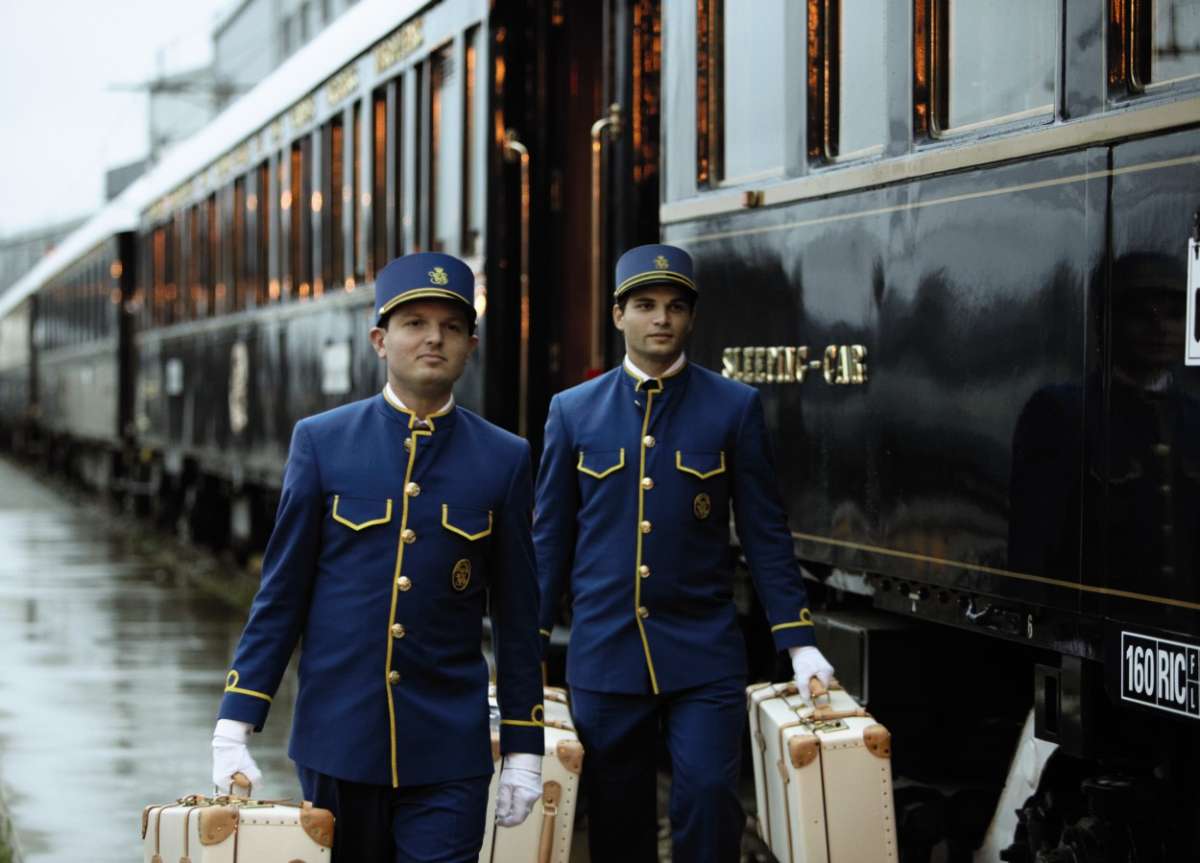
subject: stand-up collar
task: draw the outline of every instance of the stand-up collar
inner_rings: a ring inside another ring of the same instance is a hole
[[[635,390],[639,391],[660,392],[673,381],[679,379],[687,364],[686,352],[683,352],[677,359],[660,377],[652,377],[633,363],[627,354],[623,361],[623,368],[626,374],[634,383]]]
[[[385,383],[383,394],[384,401],[395,410],[408,416],[407,425],[409,429],[428,429],[432,431],[436,429],[436,419],[450,414],[455,409],[455,401],[452,393],[446,403],[435,412],[424,418],[417,417],[416,413],[403,402],[390,386],[390,383]]]

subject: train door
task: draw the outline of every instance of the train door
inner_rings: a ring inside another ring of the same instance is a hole
[[[1186,362],[1187,346],[1195,341],[1195,332],[1187,332],[1189,280],[1189,239],[1195,239],[1200,217],[1200,183],[1195,162],[1200,146],[1200,133],[1189,130],[1120,144],[1112,149],[1111,209],[1112,229],[1107,311],[1106,396],[1098,446],[1100,458],[1093,471],[1103,482],[1105,565],[1095,573],[1104,592],[1093,601],[1105,617],[1122,622],[1122,629],[1155,632],[1165,630],[1194,639],[1200,637],[1200,367]],[[1200,676],[1193,661],[1187,681],[1170,689],[1181,701],[1172,708],[1200,720]],[[1153,693],[1160,708],[1168,692]],[[1144,695],[1150,693],[1151,678],[1147,676]]]
[[[506,311],[494,308],[495,290],[489,289],[489,306],[497,312],[492,322],[515,334],[516,351],[497,345],[515,340],[493,339],[495,349],[488,359],[508,367],[495,381],[518,381],[518,389],[496,385],[489,391],[491,415],[503,418],[538,447],[550,396],[609,368],[622,355],[610,322],[611,281],[616,258],[625,248],[658,239],[658,185],[660,21],[658,0],[567,4],[561,0],[529,0],[494,12],[492,32],[496,48],[494,121],[503,139],[499,184],[493,199],[490,261],[494,261],[495,281],[512,298]]]

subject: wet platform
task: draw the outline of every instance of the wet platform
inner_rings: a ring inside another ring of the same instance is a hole
[[[56,863],[67,860],[120,863],[141,859],[140,814],[145,803],[211,790],[209,745],[225,671],[245,616],[191,586],[180,568],[189,562],[172,556],[171,543],[149,556],[137,533],[146,531],[97,505],[94,500],[43,485],[38,477],[0,458],[0,651],[5,669],[0,675],[0,772],[25,863]],[[291,678],[279,694],[269,722],[251,749],[266,773],[265,795],[299,797],[299,788],[285,750],[293,695]]]

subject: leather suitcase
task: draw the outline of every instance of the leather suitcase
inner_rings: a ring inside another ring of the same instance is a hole
[[[194,795],[170,803],[146,806],[142,815],[143,859],[146,863],[328,863],[333,839],[334,815],[328,810],[313,807],[310,803],[295,804],[232,796],[209,797]]]
[[[542,763],[543,794],[524,823],[512,829],[495,825],[495,796],[500,769],[499,758],[498,714],[494,686],[489,688],[489,703],[493,709],[492,746],[496,767],[489,792],[486,828],[480,863],[565,863],[569,860],[573,835],[575,809],[584,752],[572,725],[565,690],[547,686],[544,691],[545,751]]]
[[[747,696],[756,789],[759,834],[780,863],[893,863],[898,859],[890,761],[890,733],[855,702],[844,690],[836,686],[825,693],[814,680],[816,708],[805,707],[794,684],[759,684],[748,687]]]

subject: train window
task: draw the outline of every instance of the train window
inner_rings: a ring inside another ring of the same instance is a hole
[[[256,234],[255,251],[253,256],[256,280],[256,305],[260,306],[266,304],[270,298],[269,281],[269,263],[271,232],[271,221],[274,210],[272,203],[270,189],[270,165],[264,161],[256,169],[256,192],[252,199],[251,210],[256,212]]]
[[[1125,34],[1124,42],[1129,48],[1130,62],[1127,72],[1130,85],[1137,90],[1162,86],[1200,77],[1200,0],[1112,0],[1110,31]]]
[[[372,220],[369,268],[369,278],[373,279],[376,272],[386,264],[388,259],[387,240],[387,132],[387,95],[385,89],[376,90],[372,97],[372,153],[371,216]]]
[[[809,4],[809,152],[811,157],[832,160],[859,158],[881,153],[886,127],[885,48],[884,37],[887,21],[885,0],[823,0]]]
[[[785,162],[785,82],[782,73],[787,35],[784,0],[756,0],[754,4],[726,2],[722,0],[699,0],[697,17],[698,99],[698,180],[711,185],[719,183],[734,184],[782,174]]]
[[[430,97],[430,129],[429,154],[431,250],[456,252],[456,239],[461,209],[460,192],[461,151],[462,121],[459,99],[454,98],[458,77],[452,44],[433,53],[430,59],[431,90]]]
[[[204,288],[195,312],[199,318],[212,315],[215,305],[215,300],[220,279],[221,253],[220,230],[220,221],[215,193],[206,200],[204,207],[204,218],[205,230],[203,255],[205,262],[204,268],[205,272]]]
[[[479,255],[482,226],[484,163],[476,140],[481,124],[479,120],[483,107],[480,102],[481,91],[477,79],[478,49],[480,37],[480,28],[476,27],[466,34],[465,51],[464,146],[462,256],[469,257]]]
[[[393,120],[389,130],[390,138],[390,154],[393,161],[392,185],[393,205],[391,209],[394,217],[394,255],[399,256],[407,250],[405,221],[406,215],[405,186],[406,170],[404,157],[405,149],[405,135],[407,131],[405,116],[406,102],[405,96],[408,76],[396,80],[391,89],[394,95]],[[415,76],[419,76],[420,66],[415,69]]]
[[[363,144],[362,125],[363,121],[361,101],[355,101],[352,112],[351,151],[350,165],[352,174],[350,187],[342,191],[350,209],[352,246],[348,258],[349,265],[345,267],[346,289],[352,289],[355,284],[355,277],[361,279],[365,277],[365,252],[362,243],[362,209],[365,203],[363,191],[362,168],[362,150]]]
[[[292,296],[307,298],[311,292],[312,274],[310,201],[312,196],[311,169],[311,138],[307,135],[292,145],[290,178],[291,186],[291,203],[290,264]]]
[[[234,180],[233,192],[232,237],[231,247],[232,307],[235,311],[245,309],[253,304],[250,300],[252,284],[247,277],[246,266],[247,257],[246,250],[246,184],[244,176]]]
[[[345,138],[342,116],[338,114],[328,123],[323,131],[324,168],[323,175],[324,196],[328,199],[329,206],[321,219],[322,241],[322,285],[333,285],[341,281],[345,274],[344,209],[345,204],[343,190],[344,180]],[[315,290],[314,295],[322,291]]]
[[[965,132],[987,125],[1053,115],[1061,5],[1040,0],[1012,0],[1003,4],[986,0],[933,0],[929,37],[933,46],[934,63],[933,70],[935,132]]]

